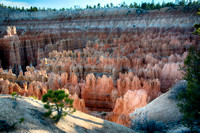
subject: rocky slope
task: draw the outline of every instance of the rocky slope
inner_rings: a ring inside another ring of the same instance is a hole
[[[23,123],[17,125],[15,129],[8,132],[19,133],[23,132],[36,133],[34,132],[41,133],[48,133],[52,132],[63,133],[65,132],[70,133],[94,133],[111,132],[122,133],[120,132],[131,133],[135,131],[121,125],[94,117],[78,111],[65,117],[64,119],[61,119],[59,123],[55,124],[53,124],[51,120],[43,117],[44,110],[43,105],[41,101],[30,98],[27,98],[23,97],[17,98],[17,105],[15,109],[13,107],[13,101],[11,97],[12,96],[4,95],[0,95],[0,120],[5,120],[10,125],[17,121],[21,118],[25,118]]]
[[[136,109],[134,112],[130,113],[130,116],[132,120],[136,120],[137,121],[140,119],[147,119],[152,120],[158,123],[159,122],[161,122],[164,126],[166,128],[162,129],[160,128],[159,132],[174,133],[191,132],[189,128],[185,127],[181,122],[182,117],[183,115],[181,114],[177,105],[178,101],[176,97],[177,97],[177,90],[173,89],[158,97],[151,102],[145,106],[141,108]],[[146,122],[148,123],[140,123],[143,124],[150,125],[152,126],[150,122]],[[141,132],[143,131],[138,131]],[[175,87],[177,87],[176,85]],[[179,89],[178,87],[177,89]]]
[[[147,105],[145,107],[136,109],[130,116],[133,118],[138,116],[139,115],[144,114],[146,112],[147,117],[151,119],[153,119],[157,121],[162,121],[162,122],[170,124],[171,123],[176,123],[181,121],[182,115],[179,111],[179,109],[177,105],[178,101],[176,99],[170,98],[171,92],[172,91],[168,91],[168,92],[162,95],[155,99]]]

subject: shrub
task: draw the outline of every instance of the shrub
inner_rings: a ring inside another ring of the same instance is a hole
[[[131,127],[132,129],[137,131],[139,130],[147,132],[163,131],[165,129],[165,125],[161,122],[159,122],[153,119],[148,118],[147,113],[146,111],[145,113],[143,113],[136,117],[132,122]]]
[[[44,96],[43,94],[42,101],[43,102],[47,104],[44,104],[44,109],[45,107],[48,111],[45,114],[46,117],[49,117],[53,119],[54,121],[55,119],[55,123],[59,122],[59,121],[62,117],[68,115],[66,114],[75,112],[75,109],[72,109],[73,105],[71,104],[73,104],[73,100],[67,97],[70,95],[64,93],[66,92],[63,90],[58,90],[54,91],[52,90],[48,90],[48,91]],[[55,115],[53,115],[53,112],[57,112],[57,114]]]
[[[21,119],[11,125],[9,124],[4,120],[0,120],[0,131],[4,132],[2,131],[4,131],[8,132],[14,129],[16,125],[22,123],[24,120],[24,118],[19,118]]]
[[[181,80],[183,81],[177,82],[171,89],[170,87],[171,92],[170,90],[170,96],[169,94],[168,98],[171,99],[177,100],[178,98],[179,93],[184,92],[186,92],[187,85],[186,87],[187,83],[185,80]]]
[[[194,30],[193,34],[198,35],[200,35],[200,24],[195,24],[194,26],[195,28],[195,32]],[[200,8],[199,11],[197,14],[200,15]]]
[[[102,115],[105,116],[108,114],[104,112]]]
[[[17,98],[19,97],[17,93],[18,92],[12,92],[11,96],[12,94],[13,104],[13,109],[15,109],[17,105]]]
[[[34,96],[28,96],[36,100],[38,100],[38,98],[37,97],[33,95]]]
[[[195,24],[194,26],[196,30],[197,31],[192,32],[196,35],[200,34],[200,24]]]
[[[14,127],[18,124],[22,123],[24,120],[23,116],[22,118],[19,119],[21,120],[19,120],[13,124],[12,123],[12,127]]]
[[[17,100],[18,96],[17,92],[12,92],[11,96],[12,94],[12,98],[15,102]]]

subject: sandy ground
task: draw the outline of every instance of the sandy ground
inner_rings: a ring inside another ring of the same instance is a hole
[[[43,103],[41,101],[31,98],[21,97],[17,99],[17,105],[15,109],[13,107],[13,99],[8,95],[0,95],[0,120],[5,120],[10,124],[12,124],[17,121],[21,118],[23,117],[25,119],[23,123],[17,125],[15,130],[9,132],[20,133],[51,133],[49,132],[56,133],[65,133],[63,132],[72,133],[122,133],[127,133],[136,132],[124,126],[95,117],[78,111],[65,117],[65,118],[60,120],[59,123],[55,124],[51,121],[53,120],[43,117],[43,112],[44,114],[45,110],[43,107]]]

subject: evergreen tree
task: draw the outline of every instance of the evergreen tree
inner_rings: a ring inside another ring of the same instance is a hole
[[[196,30],[194,33],[196,35],[200,35],[200,24],[195,24],[194,26]],[[199,16],[200,14],[200,8],[198,14]]]
[[[129,6],[129,8],[134,8],[133,4],[131,3]]]
[[[194,33],[194,34],[199,35],[200,35],[200,24],[195,24],[194,26],[196,30]]]
[[[89,6],[89,9],[92,9],[92,6]]]
[[[43,6],[42,11],[45,11],[45,7],[44,8]]]
[[[150,9],[150,4],[145,2],[146,3],[142,3],[141,8],[142,9],[146,10],[150,10],[151,8]]]
[[[126,3],[124,1],[121,5],[121,7],[127,7]]]
[[[101,8],[101,6],[99,2],[97,5],[98,8]]]
[[[109,8],[109,4],[107,4],[106,7]]]
[[[52,90],[48,90],[48,92],[44,95],[43,95],[42,99],[42,102],[46,103],[44,104],[44,108],[48,109],[48,110],[45,114],[45,116],[52,118],[56,123],[59,122],[59,121],[62,117],[68,115],[66,114],[71,113],[75,112],[75,109],[72,109],[73,105],[73,100],[69,98],[69,95],[64,93],[66,92],[63,90],[58,90],[54,91]],[[56,115],[51,114],[54,112],[58,112],[57,113]],[[68,109],[66,110],[63,109]]]
[[[146,9],[146,3],[147,2],[141,4],[141,9]]]
[[[65,11],[65,8],[62,8],[61,11]]]
[[[37,11],[38,11],[38,8],[37,7],[33,7],[31,11],[34,11],[32,12]]]
[[[156,5],[156,9],[159,9],[159,11],[161,7],[160,3],[157,3]]]
[[[135,1],[134,3],[134,7],[137,8],[138,8],[138,5]],[[140,8],[140,7],[139,6],[139,8]]]
[[[166,4],[164,0],[163,0],[162,5],[162,7],[166,7]]]
[[[178,96],[179,100],[181,100],[181,101],[178,105],[180,109],[180,113],[181,111],[183,114],[183,120],[184,124],[190,128],[195,131],[195,130],[200,129],[200,87],[200,50],[194,50],[194,48],[192,47],[189,52],[184,62],[184,66],[180,69],[184,71],[184,78],[187,82],[187,87],[186,91],[181,92]],[[196,31],[195,33],[200,35],[198,26],[196,26]]]
[[[154,3],[151,3],[150,5],[150,9],[153,10],[155,9],[155,7]]]
[[[112,8],[113,7],[113,3],[110,3],[110,7]]]
[[[181,6],[185,6],[185,0],[183,0],[179,2],[180,7]]]
[[[185,60],[184,63],[184,67],[180,68],[184,71],[184,78],[187,82],[187,88],[185,92],[181,92],[178,97],[181,101],[178,105],[180,109],[180,112],[182,112],[184,117],[183,120],[187,127],[193,128],[194,125],[198,126],[200,128],[200,87],[200,51],[196,50],[193,49],[195,48],[191,48],[188,55]]]

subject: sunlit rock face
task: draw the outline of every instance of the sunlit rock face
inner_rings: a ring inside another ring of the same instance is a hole
[[[103,76],[102,78],[95,78],[94,74],[88,74],[86,78],[86,84],[83,85],[81,89],[81,96],[84,100],[85,99],[86,106],[89,107],[90,110],[101,111],[112,111],[113,106],[114,108],[114,102],[116,102],[111,100],[115,100],[111,98],[113,97],[112,96],[112,91],[115,89],[113,85],[113,81],[111,77],[109,78],[104,75]]]
[[[146,105],[147,105],[147,96],[148,98],[146,91],[142,89],[138,90],[131,91],[133,90],[128,90],[124,96],[117,99],[114,110],[106,116],[106,119],[112,121],[116,122],[120,124],[123,124],[127,126],[130,124],[129,114],[131,111],[131,110],[133,111],[138,108],[143,107]]]
[[[159,11],[158,10],[140,13],[136,13],[136,9],[118,8],[120,9],[105,9],[74,11],[66,11],[52,12],[48,11],[40,12],[11,12],[7,9],[5,14],[9,14],[6,19],[0,16],[1,23],[0,28],[0,64],[3,68],[0,69],[0,93],[6,94],[10,94],[15,91],[24,96],[34,96],[40,99],[49,89],[56,90],[62,89],[66,91],[74,101],[73,106],[78,110],[127,126],[130,122],[129,113],[132,113],[135,109],[143,107],[169,89],[174,83],[182,79],[183,75],[178,66],[182,66],[189,47],[200,48],[200,36],[195,36],[190,33],[194,30],[193,26],[198,20],[196,14],[198,7],[189,7],[187,10],[182,7],[175,8],[164,8]]]

